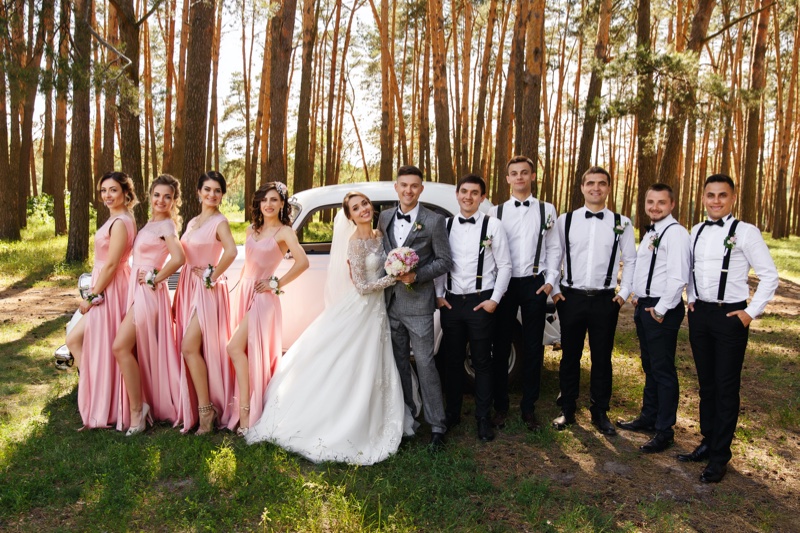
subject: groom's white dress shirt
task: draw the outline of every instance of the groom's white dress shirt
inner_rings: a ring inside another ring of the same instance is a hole
[[[417,203],[416,206],[407,213],[402,214],[410,216],[410,223],[404,219],[397,219],[397,213],[394,214],[393,229],[395,241],[398,247],[402,247],[412,228],[418,216],[420,203]],[[399,205],[396,212],[403,213]]]

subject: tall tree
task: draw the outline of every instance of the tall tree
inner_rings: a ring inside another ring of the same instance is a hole
[[[774,42],[776,54],[777,87],[776,104],[776,114],[779,118],[778,147],[778,163],[775,187],[774,218],[772,237],[777,239],[788,237],[790,226],[788,218],[787,190],[791,142],[794,125],[798,70],[798,59],[800,55],[800,47],[796,46],[792,47],[788,90],[786,90],[786,103],[784,109],[784,77],[781,65],[781,45],[779,20],[776,15],[774,24],[775,32]],[[794,44],[800,39],[800,18],[795,17]],[[774,3],[772,9],[776,9]]]
[[[187,47],[184,119],[185,131],[193,133],[184,137],[183,164],[181,180],[187,199],[182,205],[181,214],[183,218],[184,230],[188,221],[199,213],[200,209],[199,203],[192,200],[198,177],[205,172],[205,150],[206,124],[208,116],[208,108],[212,47],[215,29],[215,3],[209,0],[199,0],[192,3],[190,10],[191,30]]]
[[[570,204],[570,209],[577,209],[584,203],[580,190],[580,184],[582,175],[591,165],[596,125],[601,103],[601,95],[605,66],[608,60],[608,42],[609,38],[612,4],[611,0],[601,0],[594,52],[594,56],[584,110],[584,119],[572,192]]]
[[[481,160],[486,109],[486,100],[488,92],[489,69],[494,41],[494,29],[497,19],[497,0],[491,0],[489,8],[486,26],[486,33],[481,63],[480,77],[477,101],[477,110],[475,114],[475,125],[473,141],[471,172],[473,173],[480,174],[482,169]]]
[[[288,78],[291,56],[293,31],[297,4],[297,0],[281,0],[279,10],[271,21],[270,30],[272,34],[270,97],[269,148],[268,152],[267,171],[270,180],[287,182],[287,175],[285,160],[286,155],[285,138],[285,131],[287,120]]]
[[[637,127],[637,166],[638,186],[636,217],[636,227],[643,228],[647,219],[644,208],[646,190],[655,182],[657,157],[655,142],[655,94],[651,45],[651,9],[650,0],[639,0],[637,14],[637,42],[636,57],[637,79],[636,115]]]
[[[393,180],[394,133],[392,116],[393,112],[391,93],[389,69],[391,58],[388,44],[389,38],[388,22],[389,0],[381,0],[380,7],[380,18],[375,18],[380,31],[381,97],[380,147],[379,181],[389,181]]]
[[[544,14],[545,4],[544,0],[533,0],[528,19],[526,43],[525,66],[523,76],[523,97],[522,114],[519,118],[521,137],[518,141],[519,153],[526,155],[536,161],[538,157],[538,147],[541,111],[542,79],[544,71],[545,48],[544,35]]]
[[[309,158],[309,145],[313,64],[314,50],[317,34],[318,10],[315,6],[315,0],[303,0],[302,15],[302,58],[300,90],[294,166],[294,192],[313,188],[313,163]]]
[[[446,51],[444,32],[444,21],[442,0],[428,0],[428,13],[429,35],[431,43],[433,65],[434,107],[436,138],[436,154],[438,166],[438,181],[442,183],[455,184],[450,138],[450,125],[447,84]]]
[[[747,105],[747,137],[745,149],[745,157],[744,170],[740,184],[741,190],[740,200],[742,204],[741,219],[757,225],[758,221],[757,193],[761,189],[757,186],[759,155],[761,145],[759,136],[761,124],[762,95],[766,82],[765,56],[766,58],[769,21],[772,8],[762,9],[763,5],[767,2],[771,4],[774,0],[755,0],[755,9],[760,11],[757,24],[754,29],[755,35],[752,58],[750,88]]]
[[[90,113],[90,95],[91,39],[89,16],[92,6],[91,0],[72,0],[75,20],[73,37],[72,92],[71,148],[69,157],[68,178],[70,185],[70,220],[66,259],[70,262],[81,262],[87,260],[89,253],[89,205],[91,194]]]
[[[52,170],[52,180],[54,207],[55,235],[62,235],[67,233],[67,227],[65,205],[66,169],[67,101],[70,80],[69,67],[69,56],[70,38],[69,31],[71,15],[69,2],[60,1],[59,29],[59,42],[55,83],[56,94],[55,99],[55,121],[53,139]]]
[[[7,117],[6,98],[7,97],[6,82],[5,39],[0,39],[0,184],[0,202],[5,208],[0,210],[0,240],[20,240],[20,230],[15,209],[8,209],[8,205],[15,206],[17,190],[9,185],[12,181],[9,161]],[[5,17],[5,7],[0,5],[0,12]]]

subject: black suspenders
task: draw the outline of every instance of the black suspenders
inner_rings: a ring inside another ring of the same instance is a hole
[[[565,225],[565,236],[566,258],[566,263],[567,277],[566,282],[568,286],[573,286],[571,264],[570,241],[569,237],[573,211],[566,214]],[[612,248],[611,255],[604,284],[604,288],[609,288],[613,273],[619,242],[621,235],[614,230],[614,243]],[[618,227],[621,222],[621,215],[614,212],[614,228]]]
[[[723,256],[722,265],[719,284],[717,298],[718,302],[723,302],[725,293],[729,266],[732,249],[727,247]],[[695,295],[699,300],[695,270],[696,245],[699,240],[700,235],[707,225],[705,223],[699,228],[695,238],[692,249],[692,273]],[[728,234],[728,240],[734,235],[740,220],[734,219]]]
[[[616,232],[616,228],[620,226],[621,222],[621,215],[617,213],[614,213],[614,226],[613,230],[615,236],[610,259],[604,284],[604,288],[609,288],[613,273],[614,267],[616,262],[616,256],[619,245],[619,241],[622,235]]]
[[[669,228],[677,224],[677,222],[674,222],[666,227],[662,232],[657,238],[657,244],[653,248],[651,259],[646,286],[646,296],[650,296],[650,289],[652,281],[656,259],[656,256],[663,236]]]
[[[484,215],[484,217],[481,230],[476,278],[476,292],[481,292],[482,286],[482,279],[484,259],[485,254],[483,244],[487,236],[489,217]],[[452,228],[453,221],[455,217],[451,217],[447,222],[446,228],[447,228],[448,238]],[[452,291],[452,282],[451,273],[448,271],[447,280],[447,290]]]

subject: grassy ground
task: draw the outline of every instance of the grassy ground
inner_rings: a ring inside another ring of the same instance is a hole
[[[636,449],[647,437],[630,432],[606,439],[593,430],[586,410],[579,411],[577,425],[561,434],[548,428],[537,434],[528,433],[513,410],[509,425],[487,446],[477,441],[471,422],[471,399],[465,402],[464,422],[450,433],[446,452],[433,456],[426,451],[427,433],[405,442],[397,455],[378,465],[358,468],[335,464],[314,465],[270,445],[247,446],[228,432],[198,438],[162,425],[133,440],[113,431],[77,431],[76,374],[57,371],[52,364],[52,350],[63,341],[64,324],[77,303],[73,281],[88,265],[68,266],[60,263],[67,239],[53,239],[42,225],[26,230],[24,243],[0,243],[0,531],[137,530],[418,531],[797,531],[800,429],[800,321],[798,317],[797,256],[800,240],[770,244],[781,268],[783,303],[768,307],[769,315],[754,323],[743,377],[741,414],[730,472],[722,484],[708,487],[696,481],[701,467],[675,462],[674,452],[692,449],[698,441],[696,379],[685,328],[680,334],[678,364],[682,392],[674,450],[655,456],[642,456]],[[612,418],[634,416],[638,411],[643,380],[630,309],[621,316],[615,352]],[[558,353],[547,348],[539,412],[544,421],[556,415]],[[245,223],[234,225],[235,234],[243,233]],[[581,390],[589,390],[586,375]]]

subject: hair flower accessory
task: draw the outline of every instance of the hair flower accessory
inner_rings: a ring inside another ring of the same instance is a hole
[[[206,288],[213,288],[217,281],[211,279],[211,275],[212,276],[215,269],[210,263],[204,271],[202,276],[203,282]]]
[[[268,278],[268,282],[270,289],[275,295],[279,295],[284,293],[284,291],[280,290],[279,285],[279,278],[274,275]]]
[[[148,271],[145,275],[145,282],[152,290],[156,290],[156,285],[155,281],[156,277],[159,272],[158,268],[151,271]]]
[[[613,230],[616,235],[622,235],[629,224],[627,221],[620,222],[622,223],[616,225]]]
[[[278,181],[275,182],[275,187],[278,192],[283,198],[284,199],[286,199],[288,195],[288,189],[286,185],[282,182]]]
[[[736,233],[732,235],[730,235],[725,238],[724,243],[725,248],[731,250],[736,247],[737,239]]]

